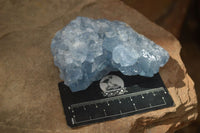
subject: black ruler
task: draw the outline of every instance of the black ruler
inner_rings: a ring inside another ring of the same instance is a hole
[[[125,89],[124,94],[113,96],[108,96],[104,95],[102,89],[100,89],[99,81],[93,82],[86,90],[72,93],[70,90],[63,82],[59,83],[59,88],[64,110],[66,117],[67,123],[70,127],[74,127],[83,125],[115,119],[132,115],[145,112],[151,111],[168,107],[175,105],[163,82],[158,72],[154,77],[148,78],[150,77],[134,76],[126,76],[119,72],[112,72],[108,75],[115,75],[121,78],[124,82],[124,87]]]

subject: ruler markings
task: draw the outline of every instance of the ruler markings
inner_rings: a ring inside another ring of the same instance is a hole
[[[166,105],[166,102],[163,96],[162,98],[163,101]]]
[[[103,117],[96,118],[88,120],[84,120],[82,121],[76,122],[77,124],[81,123],[86,122],[97,120],[104,119],[102,118],[107,118],[111,117],[118,116],[126,114],[135,112],[140,111],[147,109],[149,109],[161,106],[166,105],[166,103],[158,105],[157,105],[144,108],[135,110],[122,113],[120,109],[120,113],[118,114],[110,115],[106,115]]]
[[[72,124],[75,124],[74,118],[73,117],[71,118]]]
[[[117,96],[113,97],[109,97],[107,98],[101,99],[90,101],[80,103],[74,104],[71,105],[72,108],[74,108],[87,105],[101,103],[106,102],[112,100],[119,100],[119,102],[121,102],[120,100],[121,98],[125,98],[133,96],[136,96],[144,94],[148,92],[148,93],[153,92],[151,93],[161,91],[165,89],[162,87],[159,88],[156,88],[142,91],[138,92],[131,93]]]

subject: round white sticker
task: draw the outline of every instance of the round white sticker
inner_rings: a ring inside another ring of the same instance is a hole
[[[120,90],[124,88],[124,82],[119,76],[113,75],[109,75],[105,76],[105,77],[101,79],[100,83],[100,87],[102,91],[106,94],[110,92],[114,92],[118,90]]]

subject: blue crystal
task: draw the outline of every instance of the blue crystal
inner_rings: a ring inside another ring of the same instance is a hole
[[[55,36],[52,41],[51,48],[54,57],[54,61],[55,65],[59,68],[60,72],[60,77],[66,85],[68,85],[73,92],[83,90],[87,88],[92,82],[100,79],[111,71],[120,71],[126,75],[139,75],[144,76],[151,77],[160,70],[158,69],[165,65],[169,58],[168,53],[164,49],[142,35],[133,30],[130,26],[123,22],[117,21],[109,21],[105,19],[100,19],[96,20],[83,17],[77,17],[76,19],[71,21],[68,25],[61,30],[57,32]]]

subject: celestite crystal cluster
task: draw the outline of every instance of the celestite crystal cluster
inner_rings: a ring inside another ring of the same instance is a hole
[[[76,19],[71,21],[68,25],[61,30],[57,32],[55,36],[52,41],[51,48],[54,58],[55,65],[59,68],[60,72],[60,78],[63,79],[65,84],[68,85],[73,92],[82,90],[86,89],[93,81],[101,80],[100,79],[111,71],[120,71],[126,75],[138,75],[151,77],[160,70],[158,69],[165,65],[169,58],[168,53],[164,49],[142,35],[133,30],[130,26],[123,22],[117,21],[109,21],[105,19],[100,19],[96,20],[83,17],[77,17]]]

